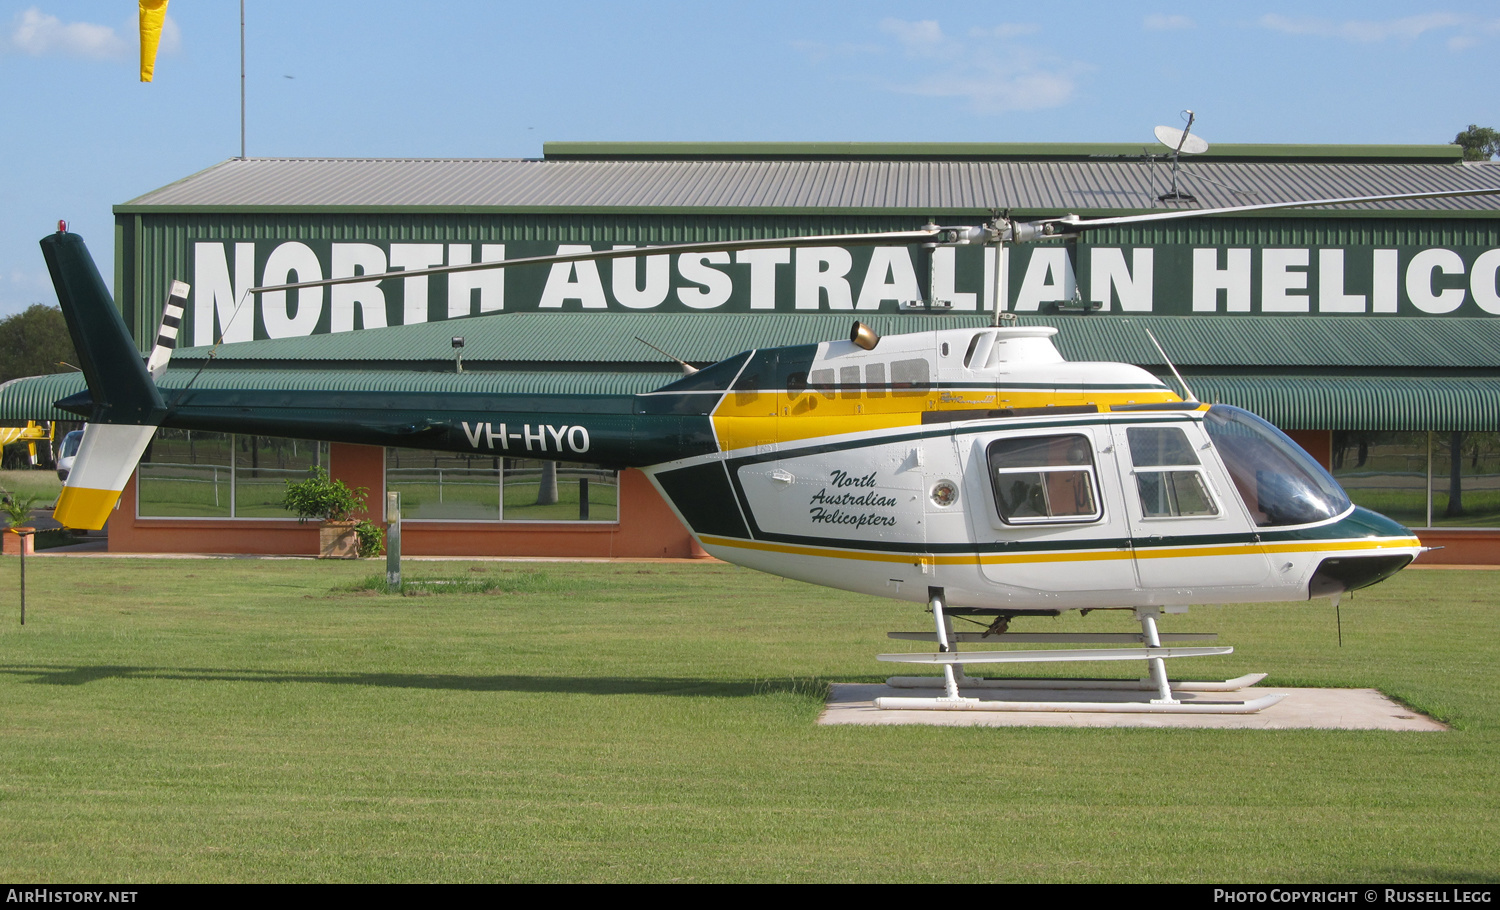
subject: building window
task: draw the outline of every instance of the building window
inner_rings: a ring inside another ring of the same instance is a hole
[[[401,493],[402,520],[596,522],[618,522],[618,473],[601,467],[484,455],[390,448],[386,449],[386,491]]]
[[[144,517],[266,518],[279,519],[294,517],[282,507],[286,482],[304,479],[310,467],[328,465],[328,443],[259,436],[166,429],[159,429],[146,451],[139,468],[137,490],[137,516]]]
[[[1485,528],[1500,527],[1500,432],[1386,432],[1334,431],[1332,442],[1332,473],[1348,493],[1352,501],[1412,527],[1452,527]]]

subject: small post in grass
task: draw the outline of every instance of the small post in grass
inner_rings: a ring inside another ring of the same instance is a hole
[[[25,583],[25,558],[27,547],[25,538],[29,531],[18,531],[22,538],[22,544],[19,555],[20,561],[20,625],[24,627],[26,614]]]
[[[400,544],[401,537],[400,530],[401,524],[400,493],[392,491],[387,493],[386,513],[387,529],[386,538],[387,560],[387,584],[389,589],[399,589],[401,585]]]

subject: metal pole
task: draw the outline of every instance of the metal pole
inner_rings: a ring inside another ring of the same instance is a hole
[[[1427,461],[1426,484],[1426,527],[1432,528],[1433,498],[1432,490],[1433,480],[1433,431],[1429,431],[1427,435]]]
[[[20,625],[25,626],[25,570],[26,536],[22,533],[17,533],[21,543],[20,552]]]
[[[579,521],[586,521],[590,520],[589,479],[582,476],[579,480]]]
[[[401,526],[400,493],[392,491],[387,493],[386,520],[388,524],[386,538],[387,560],[387,580],[388,588],[399,589],[401,582],[400,550]]]
[[[241,144],[240,157],[243,161],[246,157],[246,105],[245,74],[246,70],[245,63],[245,29],[244,0],[240,0],[240,37],[241,77]]]

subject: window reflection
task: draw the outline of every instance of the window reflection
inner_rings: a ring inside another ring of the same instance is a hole
[[[618,522],[618,473],[596,466],[471,454],[390,448],[386,450],[386,489],[400,494],[404,520]]]
[[[988,447],[988,458],[997,511],[1003,521],[1014,524],[1095,520],[1102,514],[1098,504],[1095,469],[1089,439],[1081,434],[996,440]]]
[[[1216,405],[1208,411],[1204,424],[1215,447],[1228,469],[1237,491],[1247,506],[1258,526],[1284,526],[1310,523],[1335,518],[1353,505],[1334,479],[1303,450],[1268,422],[1245,410],[1226,405]]]

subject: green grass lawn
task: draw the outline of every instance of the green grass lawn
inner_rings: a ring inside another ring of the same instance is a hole
[[[1500,839],[1500,572],[1409,571],[1344,603],[1342,648],[1328,602],[1202,609],[1164,620],[1163,631],[1219,630],[1235,654],[1178,665],[1204,678],[1265,669],[1277,685],[1375,686],[1454,725],[1448,733],[1047,729],[816,726],[826,682],[881,680],[887,630],[927,628],[921,607],[846,594],[720,565],[407,563],[406,579],[496,576],[503,593],[394,597],[359,590],[379,561],[28,559],[28,625],[16,625],[17,561],[0,559],[0,757],[0,876],[13,881],[1030,881],[1495,881]],[[1016,622],[1018,630],[1131,629],[1128,613]],[[1080,675],[1118,675],[1120,667],[1080,667]]]
[[[20,470],[0,470],[0,489],[7,493],[19,493],[38,497],[38,505],[49,507],[54,503],[62,488],[62,484],[54,470],[18,469]]]

